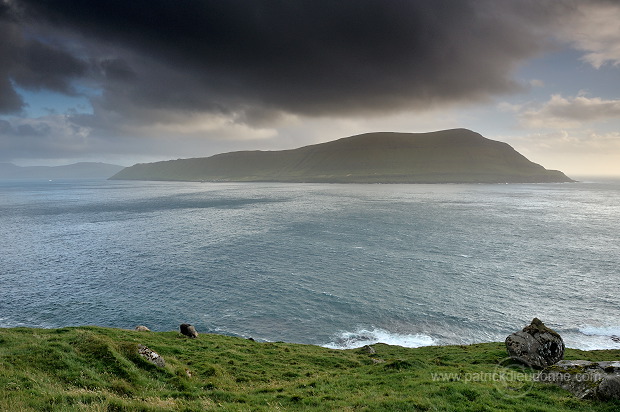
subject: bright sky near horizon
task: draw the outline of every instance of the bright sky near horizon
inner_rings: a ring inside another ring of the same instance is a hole
[[[559,169],[572,177],[592,175],[620,175],[620,2],[611,0],[396,0],[331,1],[327,0],[248,1],[242,0],[111,0],[92,2],[73,0],[0,0],[0,161],[24,165],[57,165],[89,160],[128,165],[138,162],[205,156],[236,150],[271,150],[288,149],[373,131],[424,132],[461,127],[476,131],[488,138],[507,142],[531,160],[550,169]]]

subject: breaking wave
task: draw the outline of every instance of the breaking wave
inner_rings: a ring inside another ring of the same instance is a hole
[[[610,326],[600,327],[588,326],[585,326],[578,329],[582,334],[590,336],[601,336],[616,337],[616,338],[620,337],[620,326]]]
[[[424,346],[428,346],[436,344],[434,340],[431,336],[423,334],[404,334],[392,333],[383,329],[376,328],[371,330],[361,329],[354,332],[341,332],[333,341],[321,346],[333,349],[352,349],[374,344],[378,343],[382,343],[410,348],[414,348]]]
[[[567,347],[585,350],[620,349],[620,326],[594,326],[586,325],[579,328],[563,331],[561,333]]]

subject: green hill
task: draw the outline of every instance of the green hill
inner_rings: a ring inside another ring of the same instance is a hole
[[[580,400],[556,386],[531,381],[532,371],[505,363],[507,354],[503,343],[490,343],[462,346],[434,346],[411,349],[381,344],[372,345],[376,353],[361,350],[334,350],[316,346],[277,342],[271,343],[218,335],[201,334],[197,339],[189,339],[176,332],[142,332],[94,327],[73,327],[56,329],[36,329],[24,328],[0,329],[0,411],[202,411],[206,410],[249,411],[297,410],[310,411],[493,411],[618,411],[620,403]],[[566,359],[620,360],[620,350],[584,351],[567,349]],[[157,352],[165,361],[165,367],[154,366],[137,353],[140,343]]]
[[[491,140],[464,128],[427,133],[397,133],[381,132],[364,134],[291,150],[275,151],[242,151],[221,154],[206,158],[183,159],[135,165],[124,169],[111,178],[123,180],[238,181],[242,182],[265,181],[290,182],[371,183],[506,183],[535,182],[568,182],[573,181],[561,172],[549,170],[528,160],[506,143]]]

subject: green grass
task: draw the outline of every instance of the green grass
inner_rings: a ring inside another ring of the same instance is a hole
[[[615,411],[620,409],[620,402],[607,403],[579,400],[557,387],[528,381],[529,371],[518,370],[527,379],[502,381],[494,378],[512,370],[501,365],[507,354],[502,343],[410,349],[380,344],[374,345],[377,353],[370,355],[360,350],[338,351],[315,346],[283,343],[261,343],[233,337],[201,334],[198,339],[188,339],[175,332],[148,333],[96,327],[49,329],[24,328],[0,329],[0,411],[198,411],[202,410],[253,411],[295,410],[320,411],[514,411]],[[588,351],[567,350],[566,359],[620,360],[620,351]],[[137,356],[137,346],[141,342],[165,358],[166,366],[163,370]]]

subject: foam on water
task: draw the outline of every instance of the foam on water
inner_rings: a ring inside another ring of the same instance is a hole
[[[559,331],[567,347],[584,350],[620,349],[620,327],[616,326],[595,326],[585,325],[579,328]]]
[[[333,341],[321,346],[333,349],[352,349],[374,344],[381,343],[411,348],[434,345],[435,343],[432,337],[424,334],[402,334],[394,333],[378,328],[370,330],[364,329],[360,329],[354,332],[342,332]]]
[[[616,337],[620,337],[620,326],[605,326],[601,327],[589,326],[586,326],[579,328],[579,331],[584,334],[590,336],[599,336]]]

